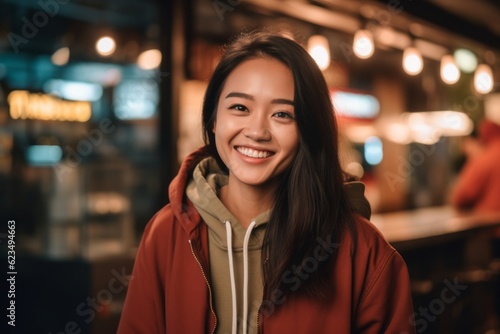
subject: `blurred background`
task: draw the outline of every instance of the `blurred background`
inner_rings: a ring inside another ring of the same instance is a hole
[[[155,212],[167,203],[167,187],[184,157],[202,144],[200,116],[204,90],[221,54],[221,47],[240,33],[263,27],[278,29],[305,45],[324,72],[342,130],[342,165],[365,183],[375,223],[407,261],[414,287],[415,324],[418,333],[493,333],[500,328],[495,307],[498,267],[490,246],[494,228],[500,226],[500,216],[458,211],[449,206],[449,194],[466,159],[461,145],[464,137],[476,135],[479,122],[486,118],[500,125],[500,3],[494,0],[439,0],[417,1],[391,0],[191,0],[179,1],[131,0],[0,0],[0,179],[1,255],[7,272],[7,221],[15,220],[16,282],[16,327],[8,327],[14,333],[115,333],[135,255],[145,225]],[[9,289],[2,278],[2,294]]]

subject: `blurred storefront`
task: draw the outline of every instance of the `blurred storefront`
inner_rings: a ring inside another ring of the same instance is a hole
[[[323,70],[342,131],[343,168],[366,183],[366,195],[375,214],[448,204],[448,192],[463,161],[459,140],[475,131],[475,124],[485,116],[498,119],[498,90],[500,43],[484,30],[478,30],[479,37],[456,27],[458,18],[441,0],[427,3],[400,1],[269,1],[255,0],[233,1],[119,1],[73,0],[22,1],[0,0],[0,216],[2,221],[17,220],[17,251],[26,258],[17,261],[26,274],[19,284],[21,300],[30,300],[35,294],[40,301],[21,309],[35,321],[19,316],[27,332],[37,330],[58,332],[77,327],[84,333],[106,333],[115,331],[125,291],[110,292],[109,284],[113,279],[125,287],[140,236],[149,218],[167,202],[167,186],[183,157],[202,144],[200,111],[207,82],[219,59],[222,47],[239,33],[267,26],[287,34],[307,46]],[[438,24],[435,17],[426,17],[425,11],[440,8],[444,24]],[[61,295],[53,296],[53,289],[61,291]],[[499,5],[491,5],[499,13]]]
[[[159,22],[160,9],[170,8],[155,1],[134,1],[107,3],[92,1],[0,1],[0,215],[3,222],[14,220],[16,224],[15,237],[17,275],[17,332],[57,332],[80,329],[84,333],[115,332],[138,241],[145,224],[166,201],[165,184],[169,168],[177,168],[165,147],[171,140],[169,127],[159,127],[172,117],[167,115],[171,101],[161,101],[161,91],[169,90],[171,73],[161,68],[163,48],[167,48],[161,36],[172,36],[170,25]],[[6,241],[6,224],[2,224],[2,241]],[[2,242],[2,257],[7,254],[6,242]]]

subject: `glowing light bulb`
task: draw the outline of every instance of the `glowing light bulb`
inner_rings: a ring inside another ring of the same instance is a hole
[[[145,70],[151,70],[156,68],[159,67],[162,59],[162,54],[159,50],[155,49],[151,49],[143,52],[139,55],[137,62],[138,67]]]
[[[96,44],[96,49],[99,54],[103,56],[109,56],[113,54],[115,52],[116,48],[116,43],[114,39],[108,36],[106,36],[99,39]]]
[[[313,59],[315,60],[318,66],[321,70],[325,70],[329,66],[330,62],[330,55],[329,44],[327,38],[321,35],[314,35],[309,38],[308,43],[308,51]]]
[[[474,53],[469,50],[465,49],[458,49],[454,52],[454,56],[457,66],[465,73],[471,73],[475,71],[477,67],[478,64],[477,59]]]
[[[480,64],[477,68],[474,75],[474,86],[477,92],[482,94],[486,94],[490,92],[493,88],[493,77],[492,70],[490,66],[486,64]]]
[[[423,67],[423,60],[420,51],[414,47],[409,47],[404,50],[403,57],[403,67],[406,73],[410,75],[416,75],[420,73],[422,71]]]
[[[52,63],[59,66],[63,66],[67,64],[69,60],[70,56],[70,51],[68,47],[63,47],[59,49],[52,55],[51,59]]]
[[[369,58],[373,55],[374,51],[374,47],[373,36],[371,32],[367,30],[358,30],[354,36],[353,49],[354,53],[358,58],[365,59]]]
[[[460,76],[460,71],[456,64],[454,59],[453,56],[449,55],[445,55],[441,58],[441,62],[440,69],[441,78],[446,84],[450,84],[450,85],[455,83],[459,80]]]

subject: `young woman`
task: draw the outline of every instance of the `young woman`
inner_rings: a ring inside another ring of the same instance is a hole
[[[206,146],[187,158],[169,188],[170,203],[156,214],[146,228],[137,256],[118,333],[413,333],[411,291],[406,267],[402,259],[374,227],[350,207],[355,206],[366,212],[361,187],[357,197],[352,184],[345,185],[338,155],[338,132],[326,83],[320,70],[304,48],[292,40],[276,34],[260,32],[242,36],[227,48],[208,85],[203,106],[203,122]]]

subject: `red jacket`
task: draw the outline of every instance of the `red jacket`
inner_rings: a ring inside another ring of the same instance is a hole
[[[150,334],[163,333],[212,333],[217,325],[216,310],[213,309],[210,282],[207,227],[184,194],[186,183],[195,164],[206,154],[199,150],[185,160],[178,175],[170,185],[169,194],[171,203],[160,210],[147,225],[139,248],[118,331],[119,334],[138,333]],[[347,231],[341,240],[332,276],[335,286],[335,296],[327,305],[305,297],[290,297],[276,296],[277,305],[270,301],[263,301],[259,315],[252,315],[258,323],[260,333],[412,333],[416,330],[411,324],[413,311],[409,278],[405,264],[401,257],[384,239],[375,227],[368,221],[358,216],[357,221],[358,236],[356,253],[353,258],[350,251],[352,243],[351,234]],[[320,244],[328,248],[330,241],[326,238]]]

